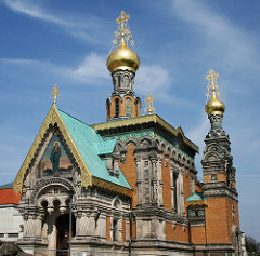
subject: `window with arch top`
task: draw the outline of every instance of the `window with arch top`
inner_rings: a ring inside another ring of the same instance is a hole
[[[116,98],[115,101],[115,118],[118,118],[119,116],[119,98]]]
[[[130,98],[126,98],[126,115],[127,117],[131,117],[131,99]]]

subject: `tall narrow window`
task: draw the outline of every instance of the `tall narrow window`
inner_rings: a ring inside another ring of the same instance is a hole
[[[114,219],[113,222],[113,241],[117,241],[118,239],[117,234],[118,224],[118,220]]]
[[[115,118],[118,118],[119,116],[119,98],[116,98],[115,101]]]
[[[126,101],[126,115],[127,117],[131,117],[131,102],[130,98],[127,98]]]
[[[139,103],[138,105],[139,101],[137,99],[135,102],[135,107],[136,117],[138,117],[138,109]]]
[[[173,175],[173,180],[174,192],[174,196],[173,194],[174,198],[174,208],[176,213],[178,213],[178,189],[177,176]]]

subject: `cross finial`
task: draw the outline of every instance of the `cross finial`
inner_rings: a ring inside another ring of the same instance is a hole
[[[50,98],[53,97],[54,99],[54,104],[56,104],[56,100],[57,96],[60,96],[57,84],[55,84],[53,88],[52,95]]]
[[[126,42],[130,41],[130,44],[133,45],[134,45],[134,41],[132,39],[132,35],[130,29],[129,31],[128,21],[130,17],[131,16],[124,11],[122,11],[121,10],[120,15],[116,20],[117,25],[118,23],[117,31],[115,31],[115,38],[113,42],[115,46],[115,44],[119,44],[125,41],[126,39]]]
[[[116,20],[116,21],[119,25],[120,23],[121,29],[124,29],[124,25],[127,24],[128,20],[130,17],[130,16],[128,13],[127,15],[125,11],[121,11],[120,14],[120,15]]]
[[[145,114],[152,114],[156,113],[156,108],[155,110],[154,103],[155,97],[154,97],[150,94],[148,94],[146,99],[145,100],[146,106],[144,110]]]
[[[208,83],[207,90],[208,88],[207,95],[207,99],[209,99],[209,98],[211,94],[210,95],[210,91],[211,89],[212,93],[217,93],[218,96],[220,96],[218,82],[219,74],[215,72],[215,71],[211,69],[209,72],[209,75],[205,78],[209,81]]]

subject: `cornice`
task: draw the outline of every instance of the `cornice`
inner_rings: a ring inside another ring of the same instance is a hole
[[[199,152],[199,148],[189,139],[185,136],[180,126],[176,127],[178,128],[176,129],[167,122],[159,117],[157,114],[153,114],[149,115],[135,118],[132,118],[121,120],[112,121],[104,123],[95,124],[91,125],[95,131],[102,131],[114,129],[125,126],[132,126],[150,123],[154,123],[155,125],[159,125],[164,128],[167,132],[177,137],[180,134],[182,136],[183,140],[184,143],[198,153]]]

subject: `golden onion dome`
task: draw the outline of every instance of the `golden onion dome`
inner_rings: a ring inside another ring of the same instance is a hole
[[[216,92],[213,92],[211,97],[209,101],[206,105],[205,109],[208,115],[208,116],[220,114],[222,116],[225,109],[225,107],[221,100],[218,98]]]
[[[116,21],[118,25],[117,31],[115,33],[115,38],[113,42],[114,44],[118,44],[117,49],[112,52],[108,55],[106,64],[109,71],[112,72],[118,69],[121,69],[125,70],[127,69],[135,72],[139,68],[140,64],[140,60],[139,57],[133,50],[129,49],[128,45],[127,45],[126,41],[129,42],[130,40],[131,45],[134,45],[134,41],[132,39],[132,35],[127,23],[130,16],[123,11],[121,11],[119,16],[116,20]]]
[[[109,71],[112,72],[118,69],[123,69],[123,70],[127,69],[135,72],[139,68],[140,64],[140,60],[138,55],[133,51],[129,49],[126,43],[122,37],[122,39],[116,50],[115,50],[108,55],[106,64]]]

